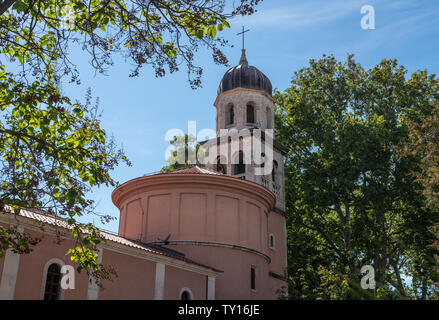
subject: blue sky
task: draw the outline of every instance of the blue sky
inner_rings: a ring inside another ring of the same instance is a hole
[[[344,60],[349,53],[355,54],[356,60],[366,68],[372,67],[384,58],[395,58],[411,72],[425,68],[431,73],[439,73],[439,40],[439,0],[319,0],[295,1],[266,0],[258,6],[258,13],[248,17],[239,17],[231,21],[231,28],[220,33],[234,48],[224,48],[231,65],[237,64],[240,56],[241,38],[236,35],[244,25],[251,30],[246,35],[246,47],[249,64],[256,66],[270,78],[273,87],[282,91],[288,87],[293,73],[308,64],[310,58],[318,59],[324,54],[333,54],[337,59]],[[133,163],[132,168],[122,165],[113,172],[113,177],[120,183],[161,169],[165,162],[165,151],[169,144],[164,138],[168,129],[179,128],[187,132],[187,121],[197,121],[197,130],[205,128],[215,129],[215,109],[213,105],[218,85],[227,67],[214,64],[209,51],[201,49],[196,56],[198,64],[204,68],[203,87],[193,91],[186,80],[187,75],[184,68],[177,73],[158,79],[151,68],[145,66],[137,78],[129,78],[131,64],[120,57],[114,57],[115,65],[109,69],[107,75],[95,74],[89,64],[89,56],[78,51],[73,52],[72,60],[78,64],[81,75],[81,86],[63,83],[63,91],[83,100],[87,88],[91,87],[94,96],[98,96],[103,110],[102,125],[109,134],[114,134],[118,143],[123,145],[126,154]],[[111,202],[111,188],[94,189],[90,197],[98,202],[97,211],[119,218],[119,211]],[[362,18],[361,9],[362,5],[372,5],[375,10],[375,30],[363,30],[359,24]],[[107,230],[118,231],[118,219],[104,226],[94,217],[96,225]],[[93,221],[93,217],[89,216],[84,221]]]

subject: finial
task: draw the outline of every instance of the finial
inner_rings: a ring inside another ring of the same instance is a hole
[[[244,25],[242,28],[242,32],[241,32],[236,35],[242,35],[242,52],[241,57],[239,63],[239,65],[248,65],[248,62],[245,53],[244,40],[244,36],[246,32],[250,31],[249,29],[245,30]]]
[[[244,49],[242,49],[242,52],[241,57],[239,63],[239,65],[248,65],[248,63],[245,52],[247,51]]]
[[[244,39],[245,33],[250,31],[249,29],[245,30],[244,25],[242,28],[242,32],[240,32],[236,35],[242,35],[242,49],[245,49],[244,43]]]

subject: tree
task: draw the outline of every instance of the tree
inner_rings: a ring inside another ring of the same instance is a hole
[[[438,80],[424,71],[416,72],[406,81],[407,70],[395,60],[384,59],[370,70],[364,70],[350,55],[343,64],[331,56],[324,56],[319,60],[310,60],[310,65],[296,72],[288,89],[283,93],[275,92],[276,106],[276,138],[291,149],[285,160],[288,239],[289,286],[290,298],[315,298],[320,285],[339,288],[337,298],[369,298],[371,294],[360,288],[361,267],[368,264],[374,267],[377,290],[373,293],[379,298],[413,298],[426,299],[435,292],[433,282],[437,280],[437,261],[433,258],[436,251],[430,246],[436,238],[430,229],[439,219],[438,211],[428,207],[422,192],[423,188],[413,177],[412,172],[420,169],[419,157],[413,156],[401,156],[396,150],[408,139],[408,128],[401,118],[406,117],[417,118],[431,111],[433,103],[439,98]],[[341,286],[343,279],[348,279],[349,286]],[[413,278],[409,287],[407,278]],[[329,288],[326,297],[330,296]]]
[[[172,150],[166,162],[169,164],[161,168],[161,172],[166,172],[173,171],[177,169],[185,168],[195,164],[203,167],[204,161],[204,153],[203,149],[200,144],[195,144],[197,138],[191,135],[186,134],[183,136],[175,136],[170,142]]]
[[[138,1],[107,0],[103,1],[0,0],[0,106],[2,113],[0,123],[1,183],[0,206],[3,211],[12,211],[18,213],[22,207],[41,209],[66,218],[77,241],[76,246],[69,251],[72,259],[78,263],[78,271],[83,269],[105,277],[106,271],[97,264],[97,256],[93,250],[100,241],[99,230],[90,224],[82,224],[77,221],[77,217],[93,211],[93,202],[86,196],[91,187],[103,185],[117,185],[109,174],[121,161],[130,164],[122,152],[100,126],[99,113],[96,106],[91,105],[91,92],[87,94],[86,101],[82,103],[62,94],[58,86],[67,76],[71,82],[80,83],[80,75],[70,54],[70,46],[79,46],[89,54],[91,66],[98,72],[104,73],[112,63],[112,55],[118,53],[130,60],[134,66],[131,76],[136,76],[143,65],[152,65],[158,78],[177,70],[181,64],[186,64],[190,86],[194,88],[201,86],[202,69],[194,64],[194,54],[200,46],[210,47],[215,63],[227,64],[227,60],[219,48],[228,42],[216,36],[217,32],[229,27],[228,20],[237,15],[251,14],[259,0],[242,0],[229,13],[225,12],[225,0],[171,1],[166,0]],[[9,228],[0,227],[0,257],[8,247],[20,253],[27,253],[38,240]]]
[[[404,118],[409,130],[409,137],[407,143],[400,148],[401,155],[412,155],[421,158],[421,170],[413,172],[418,182],[422,184],[424,188],[422,191],[426,197],[429,205],[438,208],[439,206],[439,104],[436,103],[432,112],[417,118],[411,117]],[[432,227],[432,231],[439,237],[439,225]],[[439,243],[437,240],[433,245],[436,249],[439,249]],[[435,259],[439,259],[438,255]]]
[[[154,68],[156,76],[161,77],[166,74],[166,67],[170,73],[178,70],[181,63],[187,64],[188,80],[193,88],[201,85],[202,68],[194,65],[194,54],[201,45],[211,49],[214,61],[219,64],[227,64],[227,60],[219,48],[228,42],[216,36],[217,32],[229,27],[228,20],[237,15],[246,15],[254,13],[254,7],[261,0],[239,0],[237,6],[229,12],[225,12],[226,0],[181,0],[177,1],[165,0],[138,1],[122,0],[87,1],[75,0],[48,1],[34,0],[1,0],[0,5],[0,45],[3,49],[2,53],[11,58],[19,60],[20,64],[27,63],[29,68],[23,68],[23,73],[45,74],[52,73],[56,62],[58,71],[71,76],[72,81],[79,81],[79,75],[69,55],[69,46],[76,44],[89,53],[91,58],[91,64],[98,72],[105,72],[108,66],[113,63],[111,58],[113,53],[120,53],[134,64],[131,76],[138,75],[140,68],[147,63]]]
[[[89,91],[85,104],[71,102],[69,98],[61,95],[51,83],[40,84],[37,80],[30,84],[15,81],[13,75],[5,72],[4,65],[0,69],[0,105],[3,115],[0,125],[0,211],[18,214],[22,208],[36,208],[66,219],[76,240],[75,247],[69,250],[72,260],[78,263],[78,271],[85,269],[95,275],[106,275],[109,270],[98,264],[94,248],[101,240],[98,229],[90,224],[79,223],[76,218],[93,211],[93,201],[87,198],[87,193],[92,186],[107,185],[116,186],[116,182],[111,177],[109,173],[121,161],[129,162],[125,157],[122,150],[117,148],[112,138],[108,138],[105,131],[101,129],[97,105],[91,105],[91,95]],[[6,228],[0,226],[0,258],[9,247],[18,253],[30,253],[32,245],[38,244],[38,239],[17,231],[13,225]],[[108,220],[108,216],[102,215],[101,219]]]
[[[401,153],[404,155],[415,155],[422,158],[421,167],[422,171],[414,173],[419,182],[424,186],[424,193],[428,200],[430,205],[438,207],[439,205],[439,104],[435,104],[434,108],[430,114],[421,116],[419,119],[407,118],[405,119],[409,132],[409,141],[401,149]]]

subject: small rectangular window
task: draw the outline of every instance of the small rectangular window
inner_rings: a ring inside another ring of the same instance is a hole
[[[256,290],[256,278],[255,267],[251,267],[251,288],[252,290]]]

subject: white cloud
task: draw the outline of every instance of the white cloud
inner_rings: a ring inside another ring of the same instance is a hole
[[[430,9],[411,9],[413,10],[402,12],[394,12],[391,19],[389,18],[385,20],[378,19],[377,25],[375,30],[362,31],[362,36],[353,43],[346,44],[344,50],[350,48],[350,51],[355,51],[364,53],[374,51],[378,48],[384,46],[388,46],[392,43],[402,43],[412,41],[421,35],[425,33],[433,30],[439,19],[437,12]]]
[[[262,8],[254,15],[247,17],[239,17],[234,21],[238,24],[243,23],[247,26],[281,26],[291,28],[297,28],[318,25],[338,20],[343,17],[352,12],[358,11],[359,15],[361,7],[365,2],[362,0],[351,0],[349,1],[343,0],[320,1],[310,1],[294,4],[290,4],[284,7],[267,9]]]

